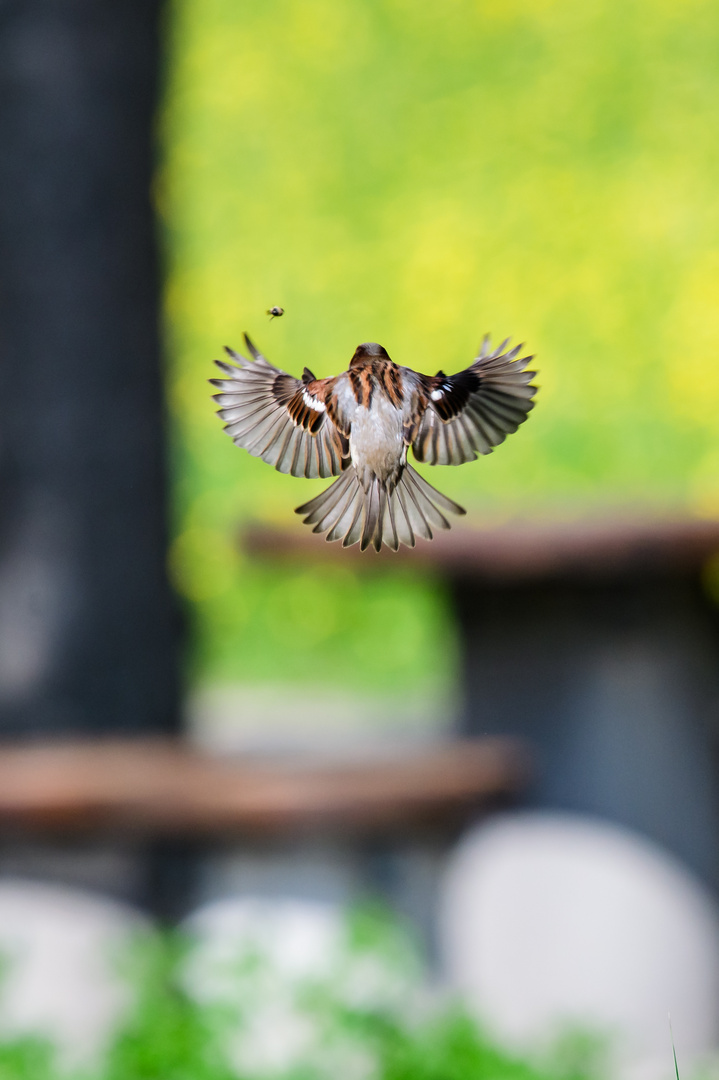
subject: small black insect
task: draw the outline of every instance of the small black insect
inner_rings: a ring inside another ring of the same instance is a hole
[[[270,317],[270,319],[284,315],[284,309],[278,306],[274,306],[268,310],[267,313]]]

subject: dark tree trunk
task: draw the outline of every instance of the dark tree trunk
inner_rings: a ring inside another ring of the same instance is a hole
[[[159,46],[157,0],[0,0],[0,735],[173,731],[177,724],[177,618],[165,574],[166,519],[163,416],[158,328],[158,266],[156,233],[150,201]]]

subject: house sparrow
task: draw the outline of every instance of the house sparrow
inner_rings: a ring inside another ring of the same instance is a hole
[[[326,533],[328,542],[341,539],[344,547],[359,542],[362,551],[371,544],[378,553],[383,543],[396,552],[400,544],[414,546],[417,535],[431,541],[434,528],[450,529],[445,513],[464,515],[464,509],[428,484],[406,460],[410,445],[417,460],[430,465],[458,465],[488,453],[527,418],[537,388],[530,382],[535,373],[525,369],[532,356],[517,359],[521,346],[504,353],[509,339],[491,353],[487,337],[471,367],[454,375],[427,376],[394,364],[381,344],[359,344],[345,373],[318,380],[306,366],[300,380],[271,365],[245,334],[244,339],[252,360],[225,349],[236,365],[215,361],[225,377],[210,380],[220,391],[215,397],[225,429],[236,444],[283,472],[310,478],[340,476],[327,490],[295,510],[316,533]]]

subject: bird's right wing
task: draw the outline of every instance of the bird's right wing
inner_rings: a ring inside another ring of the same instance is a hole
[[[485,338],[478,357],[470,367],[450,377],[441,372],[434,376],[421,376],[422,388],[427,399],[427,406],[412,439],[412,450],[417,460],[432,465],[457,465],[476,459],[478,454],[488,454],[523,422],[534,405],[533,398],[538,388],[530,383],[536,372],[525,370],[532,356],[517,359],[521,345],[505,353],[508,339],[493,352],[489,352],[489,341]]]
[[[219,415],[226,422],[225,429],[236,444],[275,467],[279,472],[310,478],[339,475],[349,465],[349,447],[346,439],[329,419],[325,402],[334,379],[316,380],[306,367],[302,379],[298,379],[272,366],[245,335],[245,341],[253,361],[226,349],[235,364],[215,361],[226,378],[209,380],[221,392],[213,396],[220,406]]]

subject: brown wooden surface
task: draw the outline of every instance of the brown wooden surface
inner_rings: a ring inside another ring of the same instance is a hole
[[[370,568],[396,565],[426,567],[450,576],[508,582],[557,578],[613,578],[651,574],[686,573],[698,569],[706,559],[719,551],[719,522],[695,519],[618,518],[610,516],[572,521],[519,522],[490,528],[473,528],[461,523],[448,532],[439,532],[431,542],[419,540],[415,549],[402,548],[396,553],[383,549],[379,555],[371,549],[361,553],[358,546],[343,550],[340,543],[328,543],[299,522],[284,528],[256,525],[245,528],[239,538],[243,549],[259,557],[304,560],[342,559],[350,565]]]
[[[162,835],[264,833],[312,828],[387,831],[400,827],[455,822],[480,807],[521,790],[527,776],[527,755],[516,741],[494,738],[451,742],[436,748],[352,763],[271,762],[266,760],[216,759],[175,741],[153,740],[84,742],[0,747],[0,831],[32,830],[62,834],[124,832],[153,836]]]

